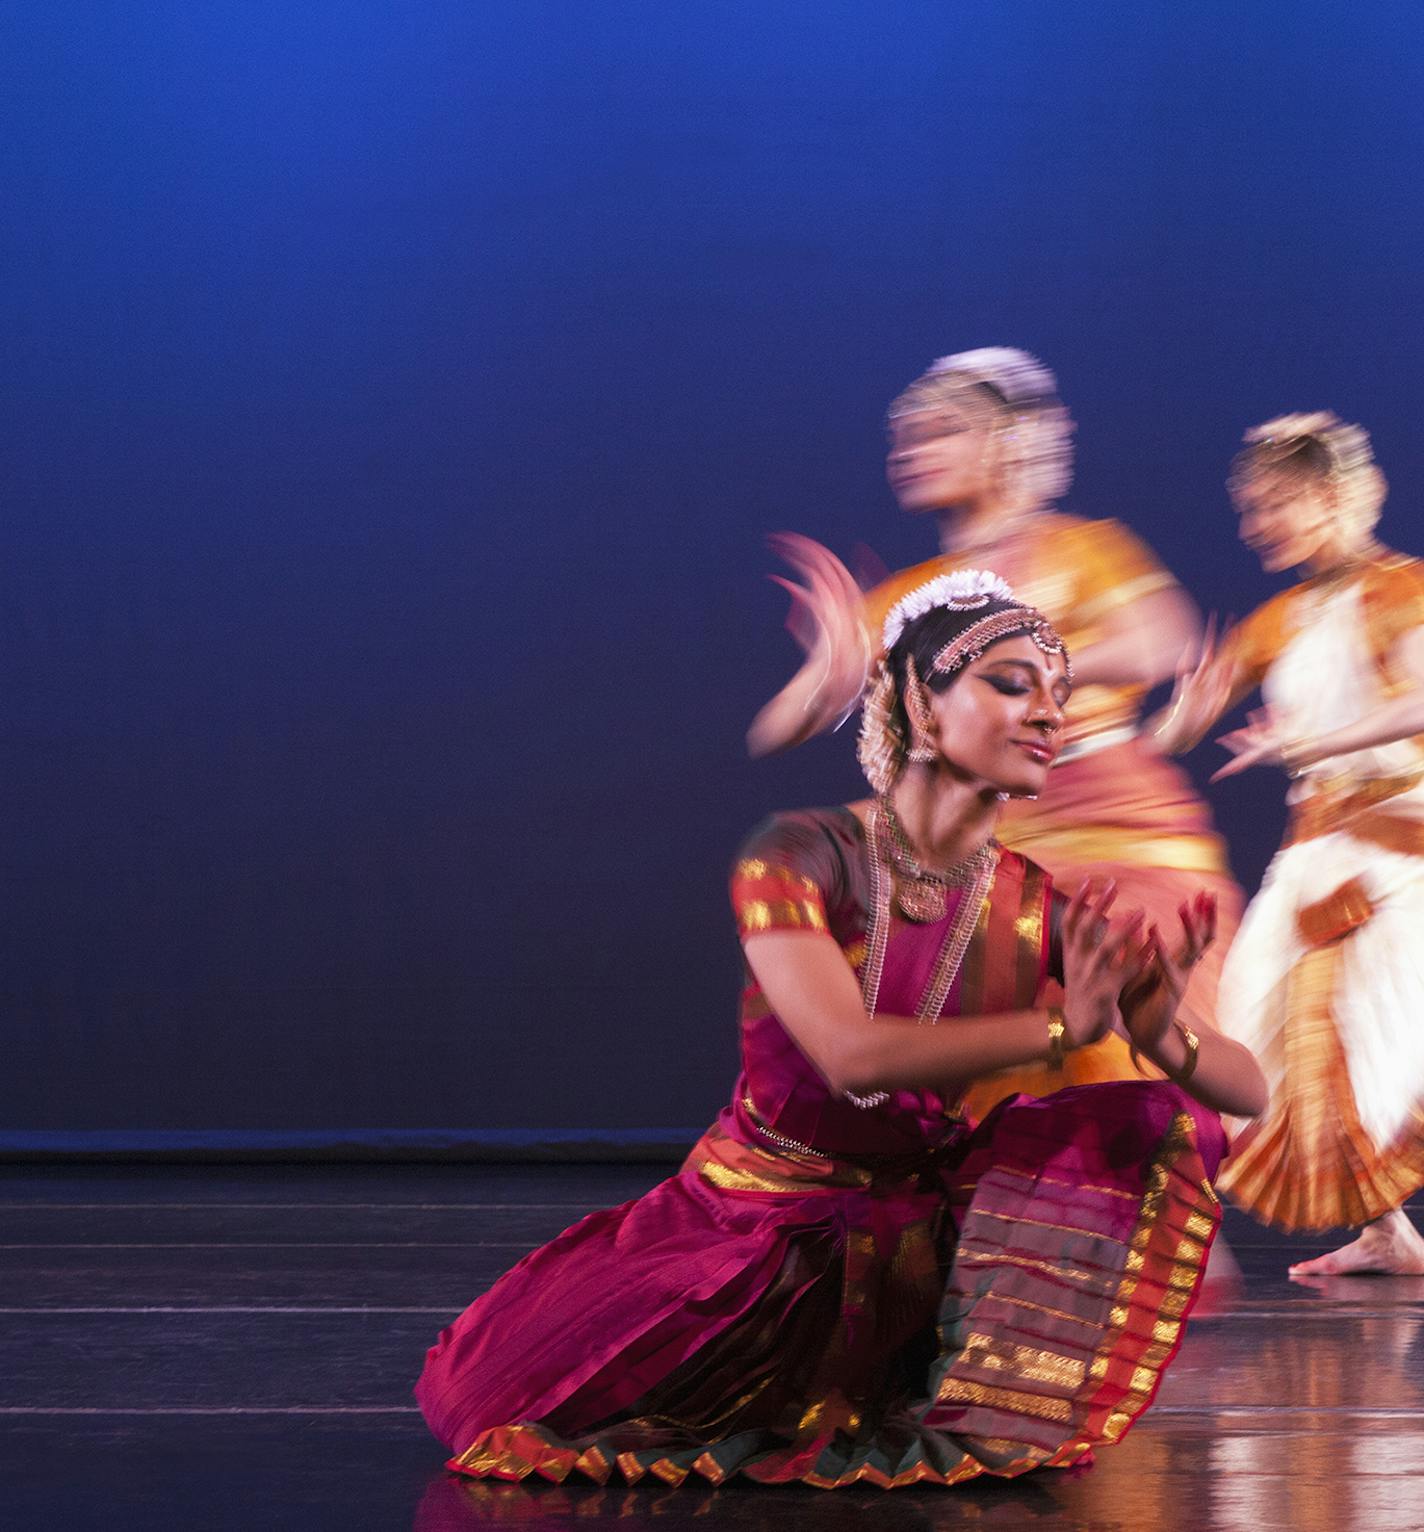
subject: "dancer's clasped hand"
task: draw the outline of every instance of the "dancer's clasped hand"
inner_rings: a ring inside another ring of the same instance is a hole
[[[1134,1050],[1152,1058],[1172,1025],[1194,968],[1215,939],[1217,920],[1217,901],[1213,894],[1202,892],[1178,908],[1182,932],[1175,946],[1169,948],[1155,925],[1149,930],[1145,946],[1149,956],[1141,973],[1123,989],[1120,1005],[1124,1028]]]
[[[1139,911],[1115,918],[1111,914],[1118,886],[1112,880],[1099,885],[1084,881],[1070,899],[1061,923],[1065,1001],[1063,1008],[1064,1044],[1073,1049],[1096,1041],[1113,1028],[1119,1017],[1119,999],[1125,990],[1144,979],[1154,950],[1142,937],[1143,913]]]

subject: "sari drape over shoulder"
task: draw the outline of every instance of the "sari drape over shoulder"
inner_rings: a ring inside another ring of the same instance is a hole
[[[1223,960],[1244,906],[1209,809],[1184,772],[1137,736],[1146,687],[1096,684],[1077,687],[1068,706],[1067,743],[1038,801],[1009,802],[998,829],[1001,841],[1045,867],[1066,893],[1087,876],[1115,879],[1122,907],[1139,907],[1166,932],[1177,928],[1179,906],[1202,889],[1217,895],[1219,937],[1193,974],[1180,1014],[1195,1026],[1216,1026],[1217,994]],[[933,576],[972,565],[992,568],[1010,583],[1020,598],[1044,611],[1063,636],[1071,653],[1085,651],[1105,635],[1107,622],[1143,598],[1177,585],[1147,545],[1116,520],[1088,520],[1055,512],[1035,513],[1021,534],[994,551],[942,556],[893,576],[866,597],[866,618],[874,636],[893,602]],[[975,1118],[1014,1091],[1040,1095],[1070,1083],[1140,1078],[1123,1040],[1114,1036],[1070,1055],[1061,1078],[1038,1066],[1008,1070],[980,1082],[967,1100]]]
[[[1218,1218],[1210,1183],[1224,1146],[1219,1122],[1173,1085],[1143,1080],[1067,1089],[1041,1100],[1013,1098],[972,1129],[953,1103],[930,1091],[898,1091],[865,1109],[831,1091],[780,1025],[748,968],[741,1006],[742,1071],[730,1102],[675,1175],[625,1206],[593,1214],[523,1260],[439,1336],[416,1393],[456,1472],[474,1477],[623,1479],[800,1481],[814,1486],[940,1484],[1076,1463],[1121,1436],[1149,1403],[1180,1339]],[[864,833],[853,813],[840,809],[777,815],[751,838],[733,870],[733,902],[743,932],[790,929],[829,934],[854,969],[866,961],[868,877]],[[940,1019],[1032,1006],[1049,968],[1051,882],[1032,862],[1003,853]],[[891,926],[878,1009],[912,1015],[963,892],[955,890],[942,923]]]

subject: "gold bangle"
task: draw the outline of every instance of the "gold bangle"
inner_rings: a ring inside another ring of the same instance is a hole
[[[1297,779],[1303,776],[1306,766],[1301,757],[1309,753],[1309,742],[1298,739],[1283,743],[1279,748],[1283,766],[1290,778]]]
[[[1065,1020],[1063,1010],[1058,1007],[1049,1007],[1047,1023],[1049,1040],[1048,1065],[1049,1069],[1056,1072],[1062,1072],[1066,1052],[1065,1037]]]
[[[1199,1056],[1199,1038],[1196,1032],[1184,1022],[1178,1019],[1173,1024],[1181,1036],[1187,1050],[1187,1057],[1182,1067],[1176,1071],[1169,1072],[1169,1076],[1177,1085],[1186,1085],[1192,1077],[1197,1067]]]
[[[1167,709],[1159,724],[1151,730],[1153,740],[1164,754],[1174,756],[1190,753],[1203,739],[1209,728],[1209,724],[1198,730],[1188,730],[1179,738],[1174,738],[1171,744],[1164,744],[1163,735],[1174,736],[1178,726],[1178,716],[1182,710],[1182,699],[1178,700]]]

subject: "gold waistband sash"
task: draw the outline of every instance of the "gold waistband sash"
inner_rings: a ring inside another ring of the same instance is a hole
[[[1416,820],[1405,816],[1370,813],[1373,808],[1407,792],[1424,782],[1424,771],[1363,781],[1356,779],[1326,780],[1319,789],[1292,805],[1286,845],[1292,845],[1330,833],[1343,831],[1404,854],[1424,855],[1424,819]]]
[[[1308,947],[1314,948],[1328,945],[1341,940],[1367,922],[1374,913],[1374,905],[1361,878],[1353,878],[1344,883],[1327,896],[1297,911],[1298,934]]]

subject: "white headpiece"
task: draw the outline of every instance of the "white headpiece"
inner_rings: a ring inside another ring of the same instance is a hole
[[[935,608],[966,610],[981,607],[992,601],[1015,602],[1016,598],[1010,586],[999,576],[989,571],[967,569],[935,577],[911,591],[892,606],[886,616],[882,631],[882,648],[888,653],[908,625]]]
[[[921,406],[910,401],[918,394],[943,387],[951,403],[953,394],[975,384],[986,385],[1004,400],[1012,416],[1005,459],[1018,478],[1023,497],[1037,504],[1054,500],[1065,494],[1071,482],[1073,421],[1058,397],[1055,376],[1043,363],[1025,351],[1009,347],[985,347],[937,358],[901,399],[905,401],[903,410],[892,404],[890,417]]]
[[[1058,403],[1056,378],[1046,366],[1027,352],[1012,347],[985,347],[941,357],[932,362],[928,374],[952,373],[970,376],[994,388],[1012,406],[1031,406],[1043,403]]]
[[[1339,514],[1358,535],[1367,535],[1377,523],[1386,492],[1383,476],[1375,463],[1369,434],[1360,426],[1345,422],[1329,410],[1286,414],[1249,429],[1242,437],[1248,448],[1232,471],[1230,482],[1233,491],[1254,474],[1270,470],[1273,448],[1280,448],[1281,462],[1287,461],[1293,449],[1308,438],[1322,444],[1330,461],[1330,479],[1336,491]]]

